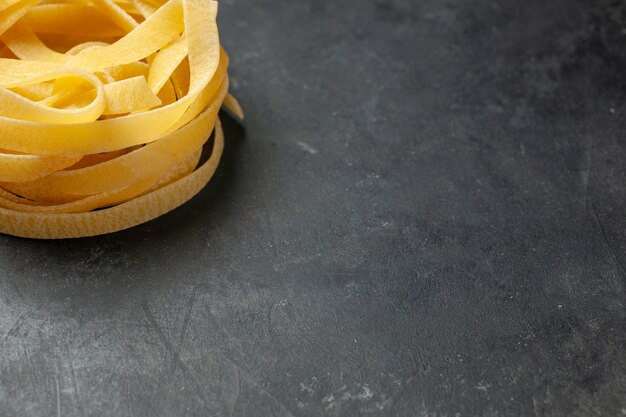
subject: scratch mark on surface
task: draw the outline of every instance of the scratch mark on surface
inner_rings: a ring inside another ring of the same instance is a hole
[[[603,242],[606,246],[609,252],[615,261],[617,266],[621,270],[622,276],[626,276],[626,269],[617,255],[614,249],[610,243],[606,234],[606,232],[602,224],[599,219],[597,212],[593,204],[589,199],[588,203],[589,207],[589,211],[596,227],[599,232]],[[616,291],[618,289],[612,288]]]
[[[15,292],[20,300],[24,300],[24,297],[17,284],[17,283],[12,281],[11,284]]]
[[[267,315],[267,322],[268,332],[271,338],[274,339],[274,333],[272,323],[272,318],[273,310],[276,304],[276,300],[272,300],[272,302],[268,310]]]
[[[79,395],[79,392],[76,380],[75,374],[72,357],[70,352],[68,343],[66,341],[65,343],[66,351],[70,368],[70,370],[72,381],[74,391],[77,396]]]
[[[593,136],[590,135],[587,144],[586,148],[583,154],[583,166],[580,173],[582,182],[584,188],[583,193],[583,201],[586,205],[589,200],[589,185],[591,174],[592,161],[593,141]]]
[[[591,175],[593,143],[593,136],[590,135],[584,157],[584,168],[582,174],[582,179],[584,187],[584,200],[588,211],[596,229],[598,230],[602,240],[623,276],[626,276],[626,269],[622,263],[616,252],[610,243],[603,225],[599,218],[597,211],[589,195],[589,191]],[[613,285],[609,284],[614,291],[618,291]]]
[[[202,385],[193,374],[191,371],[176,352],[175,362],[176,360],[177,365],[182,371],[185,376],[193,385],[195,389],[197,398],[203,406],[207,406],[206,405],[208,401],[204,398],[205,392],[204,394],[205,389]]]
[[[112,325],[103,331],[99,333],[94,333],[94,341],[96,341],[106,334],[113,330],[114,325]]]
[[[147,301],[143,299],[142,304],[142,308],[147,319],[153,329],[156,333],[159,339],[168,352],[170,356],[172,356],[173,350],[171,345],[167,339],[161,328],[160,328],[156,319],[151,311]]]
[[[176,368],[180,368],[183,373],[194,386],[197,398],[204,407],[206,403],[204,396],[204,390],[202,386],[189,369],[180,357],[179,352],[174,350],[172,345],[160,327],[148,304],[147,300],[144,299],[141,304],[145,315],[166,350],[171,361],[171,373],[175,372]]]
[[[227,356],[220,350],[219,353],[222,357],[224,361],[228,363],[241,375],[253,386],[258,389],[265,394],[279,406],[290,417],[295,417],[293,413],[286,407],[286,405],[277,398],[270,392],[266,389],[258,382],[244,369],[234,360]]]
[[[145,315],[152,329],[153,329],[166,351],[166,354],[164,358],[164,362],[162,366],[162,373],[167,367],[169,362],[169,369],[172,374],[175,370],[174,359],[175,358],[174,351],[173,347],[163,331],[159,325],[154,315],[151,310],[147,300],[144,299],[141,304]],[[161,383],[159,381],[159,386]]]
[[[37,392],[38,388],[35,378],[35,372],[31,372],[32,361],[28,353],[26,345],[22,339],[21,346],[25,364],[26,370],[27,368],[26,374],[29,381],[33,390],[33,392]]]
[[[78,387],[74,369],[72,356],[69,348],[69,344],[65,341],[65,346],[69,365],[70,369],[70,373],[74,394],[76,400],[76,404],[81,416],[83,413],[82,405],[80,402],[80,395]]]
[[[134,414],[132,409],[131,392],[130,385],[130,381],[131,380],[127,379],[125,384],[127,399],[126,403],[128,411],[128,417],[132,417]]]
[[[297,256],[291,257],[274,265],[278,268],[283,268],[288,265],[293,265],[306,264],[316,259],[321,257],[322,255],[321,253],[317,253],[309,256]]]
[[[187,309],[185,315],[177,349],[177,352],[179,352],[188,330],[189,325],[192,311],[195,303],[197,288],[194,286],[189,300]]]
[[[224,362],[228,364],[235,369],[237,376],[241,379],[245,379],[250,384],[266,395],[272,400],[285,412],[288,417],[295,417],[293,413],[289,410],[285,404],[278,399],[258,382],[242,367],[233,359],[228,356],[219,348],[217,348],[216,353],[222,358]],[[217,325],[214,317],[209,308],[207,314],[207,319],[211,321],[215,326],[219,333],[223,336],[224,334]]]
[[[7,332],[4,337],[4,339],[8,338],[10,336],[16,336],[24,322],[25,315],[20,315],[16,320],[12,326]]]
[[[114,324],[110,324],[107,328],[102,331],[102,332],[98,333],[94,331],[93,335],[93,339],[89,337],[86,337],[78,346],[79,349],[82,348],[91,342],[95,342],[99,339],[106,334],[110,332],[114,329]]]
[[[229,413],[230,417],[235,415],[235,410],[238,403],[241,391],[241,380],[238,369],[235,369],[235,374],[237,377],[237,391],[235,396],[230,407]]]
[[[60,390],[58,378],[55,373],[54,380],[55,378],[56,398],[56,405],[57,417],[61,417],[61,405]]]
[[[536,417],[540,417],[540,414],[537,400],[533,396],[532,400],[533,406],[533,412],[535,416]]]
[[[150,401],[145,402],[145,404],[146,404],[153,414],[153,415],[157,417],[161,417],[162,415],[155,407],[155,405]]]
[[[379,224],[375,226],[368,226],[367,229],[368,231],[373,232],[389,229],[393,227],[393,222],[388,221],[384,221]]]
[[[274,229],[274,225],[270,214],[267,214],[267,219],[269,227],[270,245],[271,246],[274,259],[277,259],[278,257],[277,245],[275,237]]]
[[[126,327],[131,326],[143,328],[152,328],[153,326],[149,324],[133,321],[125,320],[95,320],[91,323],[100,325],[101,324],[108,324],[114,326]],[[178,328],[174,326],[168,326],[161,324],[160,327],[161,329],[168,330],[172,331]]]

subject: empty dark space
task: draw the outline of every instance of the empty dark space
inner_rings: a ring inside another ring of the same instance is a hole
[[[429,416],[626,416],[626,4],[617,0],[354,0],[334,1],[224,0],[220,2],[220,35],[230,55],[233,90],[247,111],[243,128],[225,114],[226,154],[215,178],[201,194],[175,212],[139,227],[103,237],[63,241],[37,241],[0,236],[0,415],[5,416]]]

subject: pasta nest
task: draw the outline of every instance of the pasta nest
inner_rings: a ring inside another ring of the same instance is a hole
[[[97,235],[125,229],[157,217],[181,205],[200,191],[213,176],[222,155],[224,140],[218,116],[222,104],[243,118],[240,105],[228,92],[228,57],[220,44],[216,20],[217,1],[203,0],[0,0],[0,233],[32,238],[71,238]],[[210,143],[211,155],[198,166],[204,144]]]

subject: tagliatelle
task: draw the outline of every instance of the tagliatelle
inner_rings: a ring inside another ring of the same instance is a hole
[[[217,1],[207,0],[0,0],[0,233],[33,238],[74,238],[114,232],[151,220],[186,202],[207,184],[219,164],[224,144],[218,113],[223,104],[239,117],[243,117],[241,107],[228,91],[228,57],[220,46],[216,21]],[[214,136],[210,157],[198,168],[201,152],[212,131]]]

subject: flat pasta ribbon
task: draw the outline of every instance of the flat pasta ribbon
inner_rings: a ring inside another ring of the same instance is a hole
[[[0,0],[0,233],[39,239],[75,238],[114,232],[146,222],[176,208],[197,194],[210,180],[220,161],[224,144],[218,113],[223,105],[242,118],[243,113],[235,98],[228,93],[228,56],[220,45],[216,21],[217,1],[204,0]],[[210,157],[199,167],[201,150],[214,132]]]

